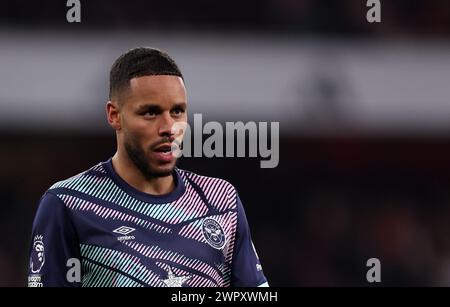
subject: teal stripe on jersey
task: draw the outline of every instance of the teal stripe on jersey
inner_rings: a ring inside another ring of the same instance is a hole
[[[114,250],[91,245],[80,244],[80,248],[82,257],[85,262],[93,261],[99,264],[108,270],[112,271],[116,270],[120,272],[124,272],[128,275],[143,283],[148,284],[159,280],[159,276],[149,270],[143,265],[142,265],[137,257],[130,255],[126,253]],[[103,282],[104,277],[103,277],[96,274],[91,277],[90,283],[96,283]],[[110,284],[106,283],[105,286],[113,286]]]
[[[91,262],[85,261],[84,265],[85,271],[93,273],[92,275],[88,273],[84,275],[82,282],[82,287],[109,287],[113,286],[118,287],[143,287],[143,285],[128,277],[116,271],[110,270],[100,265]]]

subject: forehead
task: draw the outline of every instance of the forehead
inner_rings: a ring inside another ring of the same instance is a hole
[[[145,76],[133,78],[130,80],[129,95],[130,100],[134,101],[141,100],[148,100],[148,102],[186,102],[186,91],[183,80],[179,76],[161,75],[156,76]]]

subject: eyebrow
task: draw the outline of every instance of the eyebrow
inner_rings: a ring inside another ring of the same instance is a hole
[[[137,109],[138,112],[150,109],[158,111],[161,111],[162,109],[160,105],[159,104],[147,103],[145,104],[139,105]],[[187,104],[185,103],[187,102],[179,102],[173,104],[170,109],[178,108],[182,108],[185,109]]]

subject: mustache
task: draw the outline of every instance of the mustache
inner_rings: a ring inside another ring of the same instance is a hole
[[[182,143],[173,137],[165,136],[160,140],[151,145],[149,149],[152,150],[153,150],[157,147],[163,144],[167,144],[167,143],[171,144],[172,147],[174,145],[180,147]]]

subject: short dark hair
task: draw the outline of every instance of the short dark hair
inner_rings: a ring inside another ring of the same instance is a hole
[[[120,92],[129,87],[129,82],[132,78],[145,76],[158,75],[169,75],[178,76],[183,79],[181,72],[175,61],[166,53],[158,49],[146,47],[138,47],[130,50],[120,56],[113,64],[110,71],[110,83],[109,98],[117,96]]]

